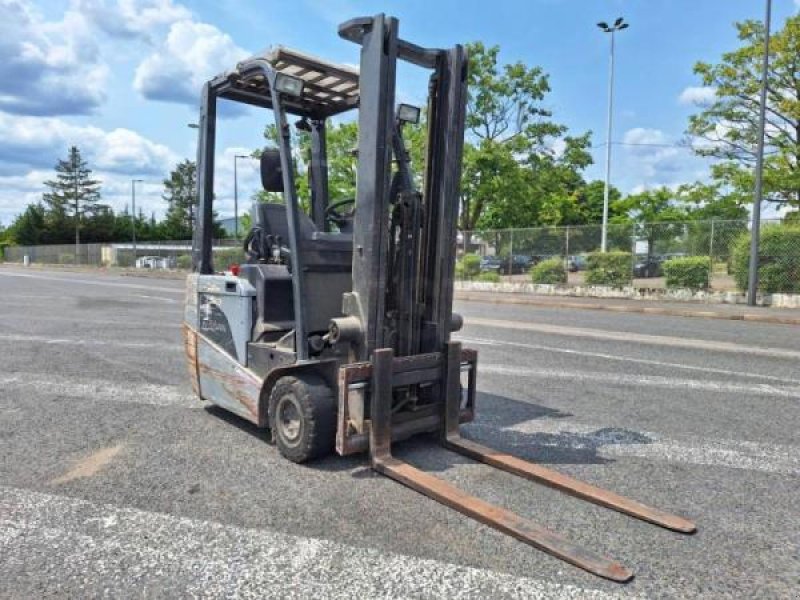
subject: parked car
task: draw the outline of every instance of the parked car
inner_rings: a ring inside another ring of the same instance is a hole
[[[506,275],[511,274],[520,274],[527,273],[534,263],[532,257],[525,255],[513,255],[510,259],[507,257],[503,257],[502,260],[501,273]]]
[[[497,256],[482,256],[480,262],[480,272],[493,272],[500,273],[502,269],[502,259]]]
[[[172,269],[176,267],[176,262],[174,258],[170,257],[148,256],[144,256],[136,259],[135,266],[136,268],[155,269]]]
[[[588,269],[587,268],[587,260],[585,256],[580,255],[568,256],[568,270],[571,272],[576,272]]]
[[[633,267],[633,276],[639,278],[647,278],[660,277],[662,274],[662,262],[661,258],[654,256],[643,256],[638,257]]]

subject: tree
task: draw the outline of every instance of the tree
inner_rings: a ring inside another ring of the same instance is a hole
[[[29,246],[41,244],[45,242],[46,227],[44,206],[40,203],[28,205],[23,213],[16,217],[9,228],[7,234],[9,240],[21,245]]]
[[[648,244],[648,255],[654,253],[657,242],[666,245],[683,232],[683,223],[687,218],[686,209],[676,197],[675,193],[665,187],[652,190],[646,190],[636,194],[632,194],[616,202],[614,207],[617,214],[625,214],[636,223],[638,236],[647,240]],[[617,223],[622,220],[616,219]]]
[[[557,197],[567,197],[585,185],[579,172],[592,162],[588,149],[590,142],[588,133],[577,137],[564,136],[567,128],[552,121],[550,112],[542,106],[546,93],[550,91],[548,76],[538,67],[529,67],[520,62],[498,66],[499,46],[488,48],[479,42],[469,45],[469,94],[466,119],[467,135],[464,155],[460,225],[462,229],[520,227],[540,225],[543,206],[550,199],[551,205],[545,216],[550,221],[560,221],[562,215],[552,208]],[[555,150],[560,144],[562,152]]]
[[[714,180],[740,194],[751,195],[758,137],[761,74],[765,31],[762,22],[746,21],[736,25],[741,46],[736,50],[725,53],[718,64],[698,62],[694,69],[704,85],[715,90],[715,99],[690,119],[688,133],[698,139],[693,145],[696,153],[720,159],[720,163],[711,167]],[[787,18],[783,28],[772,36],[770,43],[770,61],[766,115],[764,178],[765,200],[800,207],[800,14]]]
[[[65,243],[70,241],[71,233],[79,231],[81,218],[90,218],[107,207],[99,203],[100,195],[100,182],[91,178],[91,170],[81,156],[80,151],[76,146],[71,146],[66,160],[59,160],[56,166],[56,179],[46,181],[44,185],[51,190],[43,194],[42,198],[44,205],[46,223],[54,239],[48,239],[48,243]]]
[[[195,162],[187,159],[177,164],[170,174],[168,178],[163,180],[164,190],[162,197],[166,202],[168,206],[164,220],[161,225],[161,231],[166,239],[182,240],[191,238],[194,225],[197,183],[196,166]]]

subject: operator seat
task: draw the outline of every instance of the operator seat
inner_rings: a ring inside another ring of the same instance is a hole
[[[352,234],[319,231],[313,221],[304,213],[299,212],[298,241],[300,249],[302,270],[305,275],[305,312],[308,333],[327,331],[331,318],[341,316],[342,294],[352,291]],[[258,318],[265,321],[270,318],[275,319],[279,312],[283,317],[276,320],[282,323],[294,320],[290,267],[264,264],[243,265],[242,271],[257,291]],[[279,238],[281,246],[289,247],[288,217],[285,205],[274,203],[258,203],[256,207],[255,222],[264,234]],[[276,313],[277,306],[285,307]]]

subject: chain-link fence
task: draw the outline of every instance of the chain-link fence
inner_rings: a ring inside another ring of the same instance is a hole
[[[607,251],[613,254],[614,265],[625,265],[612,283],[644,288],[684,287],[728,291],[744,291],[747,286],[750,248],[749,221],[708,220],[677,223],[641,223],[609,224],[607,232]],[[612,269],[607,260],[596,257],[601,248],[602,230],[600,225],[469,231],[459,233],[457,251],[459,265],[456,270],[458,278],[491,281],[507,281],[579,285],[605,282],[596,272]],[[759,290],[765,293],[800,293],[800,224],[785,223],[780,220],[762,220],[759,253]]]
[[[472,231],[460,232],[457,237],[457,278],[540,283],[630,285],[641,288],[686,287],[719,291],[743,291],[747,288],[750,244],[749,221],[708,220],[679,223],[640,223],[610,224],[607,231],[608,259],[598,258],[603,231],[599,225]],[[147,269],[188,269],[191,265],[191,240],[150,242],[120,243],[6,247],[4,257],[5,262],[74,265],[111,266]],[[800,223],[785,223],[780,220],[762,220],[759,259],[759,288],[762,292],[800,293]],[[240,242],[232,238],[214,241],[215,266],[219,269],[245,261]]]
[[[134,246],[133,242],[117,243],[101,243],[30,246],[11,246],[4,248],[4,262],[59,265],[79,265],[101,267],[119,267],[149,269],[190,269],[192,241],[180,240],[178,241],[151,241],[139,242]],[[233,239],[222,239],[213,241],[214,256],[223,267],[231,263],[243,262],[244,256],[240,241]]]

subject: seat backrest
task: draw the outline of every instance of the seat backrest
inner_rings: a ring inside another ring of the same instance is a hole
[[[256,213],[256,223],[267,235],[279,236],[284,244],[288,244],[288,220],[286,206],[282,204],[272,203],[258,203]],[[317,228],[311,219],[301,211],[299,211],[299,229],[298,234],[301,239],[308,239],[312,237]]]

